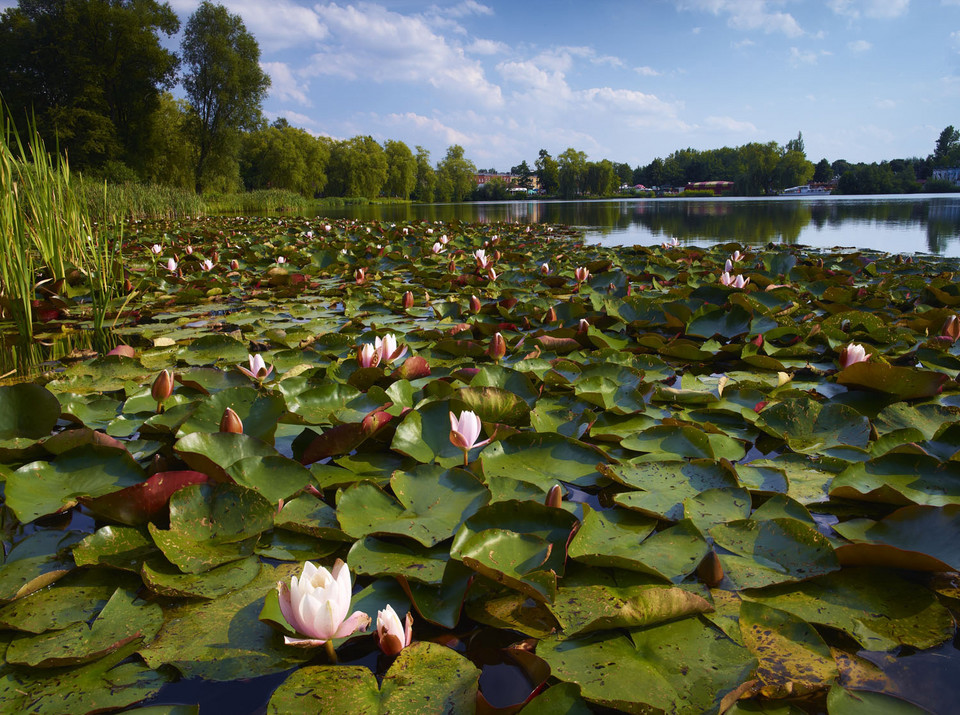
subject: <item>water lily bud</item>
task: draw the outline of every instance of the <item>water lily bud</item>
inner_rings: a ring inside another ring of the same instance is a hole
[[[219,255],[218,251],[214,251],[211,256],[211,261],[215,264],[219,262]]]
[[[481,309],[481,304],[477,296],[473,295],[470,297],[469,304],[470,310],[472,314],[478,314]]]
[[[544,315],[543,320],[544,323],[553,323],[557,321],[557,316],[554,307],[551,306]]]
[[[239,262],[237,259],[232,259],[230,263],[230,269],[234,271],[238,271],[240,267]]]
[[[243,425],[239,415],[228,406],[224,411],[219,426],[219,432],[226,433],[243,434]]]
[[[942,326],[941,336],[947,338],[954,342],[960,337],[960,321],[956,315],[950,315]]]
[[[487,274],[490,281],[496,281],[498,276],[493,267],[492,266],[487,269]]]
[[[403,306],[406,310],[414,306],[414,294],[410,291],[406,291],[403,297]]]
[[[361,267],[356,270],[354,276],[355,274],[355,281],[358,285],[364,283],[366,276],[365,269]]]
[[[559,484],[555,484],[550,490],[545,500],[546,506],[554,508],[560,508],[562,500],[562,488]]]
[[[506,343],[500,332],[497,332],[492,336],[490,344],[486,353],[496,362],[500,362],[498,361],[506,355]]]
[[[577,329],[578,334],[585,334],[588,332],[590,325],[586,319],[580,318],[578,325],[578,331]]]
[[[448,271],[452,273],[456,271],[456,266],[455,261],[452,257],[448,264]]]
[[[170,397],[173,391],[174,381],[172,374],[164,368],[156,377],[152,385],[151,392],[152,397],[158,404],[158,412],[160,406],[166,399]]]
[[[430,292],[424,291],[424,299],[425,305],[429,306],[431,303],[431,299],[429,293]]]
[[[185,249],[185,252],[189,255],[191,255],[193,253],[193,249],[191,245],[187,245]]]
[[[716,553],[711,549],[699,564],[696,571],[699,579],[708,586],[715,587],[723,580],[724,575],[722,566]]]
[[[378,611],[377,620],[377,632],[378,644],[382,652],[388,656],[396,656],[404,648],[410,645],[412,638],[412,613],[408,612],[406,618],[404,627],[392,606],[388,604],[384,610]]]
[[[495,261],[499,261],[501,257],[501,254],[499,250],[495,250],[493,253],[493,260]]]

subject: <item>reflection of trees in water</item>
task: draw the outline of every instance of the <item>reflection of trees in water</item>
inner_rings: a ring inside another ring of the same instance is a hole
[[[639,227],[661,241],[675,236],[681,240],[736,241],[754,245],[775,241],[791,244],[799,241],[805,228],[838,230],[847,225],[878,225],[890,229],[913,228],[926,231],[928,251],[941,254],[949,239],[960,237],[960,203],[955,198],[895,199],[871,197],[854,199],[758,200],[720,200],[698,199],[566,201],[522,201],[452,204],[397,204],[348,206],[338,210],[324,211],[324,215],[393,222],[421,220],[455,220],[483,222],[509,221],[555,223],[583,227],[602,235],[636,231]]]

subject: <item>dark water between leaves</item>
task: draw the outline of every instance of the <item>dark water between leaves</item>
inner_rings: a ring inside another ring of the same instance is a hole
[[[891,253],[930,253],[946,256],[960,256],[960,194],[907,195],[689,199],[675,198],[572,201],[513,201],[451,204],[355,205],[323,212],[333,218],[391,221],[432,220],[482,222],[509,221],[564,224],[583,228],[589,241],[607,246],[658,244],[676,237],[681,243],[705,245],[735,241],[752,246],[773,243],[798,244],[821,248],[840,246],[875,249]]]

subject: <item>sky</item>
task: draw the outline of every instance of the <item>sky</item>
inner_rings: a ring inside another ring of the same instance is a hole
[[[431,3],[396,0],[333,3],[290,0],[222,0],[259,41],[262,66],[273,82],[263,108],[269,121],[281,117],[311,133],[342,139],[364,134],[426,147],[435,163],[456,143],[478,167],[506,171],[524,159],[532,166],[542,147],[555,157],[569,146],[586,153],[590,160],[608,159],[637,166],[685,147],[705,150],[757,141],[784,144],[802,131],[808,158],[870,162],[930,154],[943,127],[960,124],[960,0],[441,0]],[[199,4],[198,0],[169,0],[184,22]]]

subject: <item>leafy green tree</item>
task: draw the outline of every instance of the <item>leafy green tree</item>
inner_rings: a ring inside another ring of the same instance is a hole
[[[292,127],[285,121],[275,123],[270,127],[244,135],[241,159],[241,173],[246,187],[250,189],[271,188],[287,189],[311,197],[323,192],[327,179],[325,171],[329,157],[328,146],[303,130]]]
[[[375,198],[379,196],[388,178],[388,162],[383,147],[370,136],[358,136],[349,140],[336,142],[331,145],[330,156],[328,167],[328,194],[335,196]]]
[[[951,125],[945,128],[938,137],[932,159],[935,166],[939,168],[956,166],[960,165],[960,132]]]
[[[510,168],[510,174],[517,177],[517,185],[521,188],[529,190],[532,186],[532,180],[533,172],[525,160],[524,159],[521,163]]]
[[[508,187],[505,181],[499,177],[494,177],[478,187],[475,193],[477,199],[487,201],[496,201],[503,200],[509,197]]]
[[[615,171],[615,165],[609,160],[605,159],[598,162],[586,162],[584,192],[603,197],[614,194],[619,190],[619,179]]]
[[[397,197],[405,200],[410,197],[417,185],[417,160],[407,145],[403,141],[387,140],[384,147],[388,167],[386,183],[384,187],[384,193],[389,196]]]
[[[149,154],[152,158],[147,164],[143,173],[144,179],[152,183],[168,185],[187,190],[193,190],[195,186],[195,147],[191,142],[188,128],[191,109],[185,100],[174,98],[170,93],[166,92],[161,95],[158,110],[152,115],[152,125],[150,129]]]
[[[614,163],[614,170],[617,176],[620,185],[629,184],[632,182],[633,170],[628,163]]]
[[[535,166],[541,192],[548,195],[553,195],[559,190],[559,168],[557,163],[545,149],[540,149],[538,158],[535,162]]]
[[[196,188],[199,192],[220,174],[220,179],[236,164],[239,147],[238,134],[240,130],[255,129],[261,121],[261,105],[271,81],[259,66],[260,51],[256,39],[248,32],[239,16],[230,14],[225,7],[204,0],[187,22],[182,43],[183,60],[186,68],[183,83],[193,113],[192,130],[197,148],[195,171]]]
[[[833,169],[827,159],[823,157],[816,165],[814,170],[813,181],[819,183],[826,183],[832,181],[834,177]]]
[[[777,192],[789,187],[796,186],[808,183],[813,177],[815,169],[813,164],[807,160],[801,152],[794,150],[789,150],[782,155],[777,164],[773,179],[773,190]]]
[[[798,132],[797,137],[787,142],[785,146],[785,152],[796,151],[805,156],[805,147],[802,132]]]
[[[416,148],[416,178],[413,196],[418,202],[429,203],[434,201],[434,195],[437,179],[436,173],[430,162],[430,152],[419,144]]]
[[[559,170],[559,186],[561,195],[567,199],[582,193],[586,177],[586,153],[570,147],[559,155],[557,162]]]
[[[471,193],[475,186],[475,176],[477,172],[475,165],[464,157],[464,148],[459,145],[453,145],[448,148],[444,159],[439,162],[437,169],[437,195],[440,200],[459,202],[464,200]]]
[[[160,35],[172,36],[179,30],[180,22],[168,3],[151,0],[23,0],[0,15],[0,93],[18,123],[33,115],[38,129],[50,147],[56,143],[68,153],[72,167],[83,169],[102,167],[107,161],[122,162],[143,172],[153,158],[148,146],[154,114],[159,110],[162,91],[174,85],[178,63],[176,55],[161,46]]]

